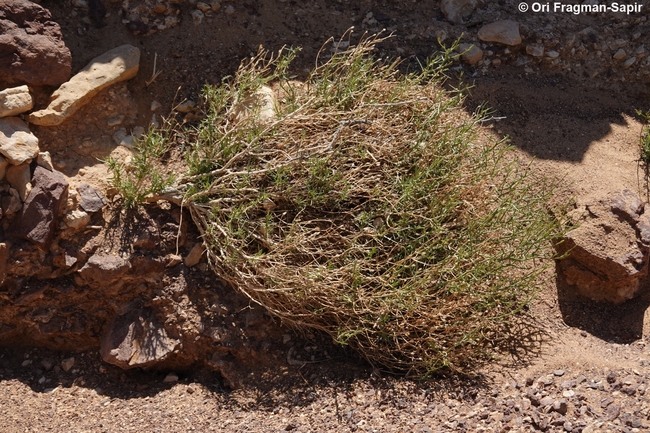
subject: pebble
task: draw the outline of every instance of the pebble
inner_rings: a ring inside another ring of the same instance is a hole
[[[622,48],[621,48],[613,55],[613,59],[617,60],[621,60],[625,58],[627,55],[626,51]]]
[[[172,372],[171,372],[167,374],[163,380],[163,383],[173,383],[178,381],[179,379],[178,375]]]
[[[228,14],[226,15],[231,15],[235,13],[235,7],[229,4],[224,9],[224,13]]]
[[[564,375],[566,371],[559,369],[553,372],[554,375],[559,377]]]
[[[73,357],[69,357],[71,358],[67,358],[61,361],[61,368],[66,372],[70,371],[74,365],[75,363],[75,358]]]

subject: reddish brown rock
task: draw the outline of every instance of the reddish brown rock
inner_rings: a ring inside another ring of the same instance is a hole
[[[66,204],[68,189],[68,183],[60,172],[51,172],[37,165],[32,178],[32,189],[19,214],[12,225],[12,232],[14,236],[28,240],[43,249],[48,249],[53,239],[56,227],[60,217],[63,213],[63,208]]]
[[[650,246],[644,241],[648,238],[647,217],[639,214],[643,209],[643,204],[631,191],[624,191],[614,195],[613,199],[605,199],[588,206],[588,211],[577,228],[567,233],[562,243],[556,245],[557,251],[567,256],[560,262],[560,270],[568,284],[575,287],[580,294],[596,301],[606,301],[619,304],[635,297],[639,292],[641,279],[648,275]]]
[[[0,0],[0,81],[10,84],[26,84],[38,86],[44,85],[57,86],[68,80],[70,76],[72,63],[70,51],[65,45],[59,25],[53,21],[50,12],[46,9],[28,0]]]
[[[94,254],[79,271],[80,276],[86,284],[95,285],[101,287],[114,283],[120,279],[132,267],[128,261],[116,256],[107,254]]]

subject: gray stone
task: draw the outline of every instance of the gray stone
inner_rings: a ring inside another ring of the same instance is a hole
[[[483,26],[478,32],[479,39],[485,42],[494,42],[512,46],[520,45],[522,41],[519,31],[519,25],[516,21],[510,20],[500,20]]]
[[[99,92],[110,85],[133,78],[137,73],[139,68],[140,52],[138,48],[130,45],[123,45],[109,51],[94,59],[83,69],[53,93],[49,106],[46,109],[32,113],[29,117],[29,122],[44,126],[55,126],[60,124],[75,113],[78,109],[85,105]]]
[[[86,284],[92,285],[98,287],[103,287],[114,283],[121,279],[131,267],[131,264],[126,260],[116,256],[107,254],[94,254],[79,271],[79,275]]]
[[[0,91],[0,117],[4,117],[15,116],[21,113],[31,110],[33,107],[33,100],[26,85],[17,87],[10,88]]]
[[[637,221],[644,208],[644,204],[637,195],[628,189],[624,189],[614,195],[611,201],[611,208],[614,213],[622,217],[631,221]]]
[[[31,161],[39,152],[38,142],[38,138],[31,133],[26,123],[17,117],[0,118],[0,153],[8,159],[11,164],[16,165]]]
[[[43,249],[48,249],[54,237],[54,232],[57,222],[62,214],[67,201],[68,183],[60,172],[51,172],[37,165],[32,178],[32,191],[25,202],[20,214],[12,224],[12,233],[15,237],[26,239]]]
[[[179,345],[179,341],[170,337],[158,321],[152,311],[148,309],[136,309],[115,318],[107,327],[101,340],[100,353],[104,361],[125,369],[150,367],[167,359]]]
[[[76,188],[80,196],[80,207],[85,211],[91,213],[99,211],[102,207],[106,205],[106,200],[99,190],[96,189],[86,183],[82,183]]]
[[[475,0],[441,0],[440,5],[441,10],[447,19],[454,24],[463,24],[465,18],[469,17],[476,7],[478,2]]]
[[[480,61],[483,57],[483,52],[480,48],[473,44],[463,43],[458,45],[458,50],[461,54],[461,58],[467,63],[471,65],[474,65]]]

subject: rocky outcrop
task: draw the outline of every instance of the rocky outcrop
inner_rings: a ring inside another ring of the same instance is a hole
[[[0,0],[0,81],[12,84],[16,83],[40,86],[57,86],[66,81],[70,76],[72,64],[70,51],[65,45],[59,25],[53,21],[50,12],[37,4],[27,0]]]
[[[67,198],[68,188],[68,183],[61,173],[49,171],[37,165],[31,181],[32,190],[24,203],[19,216],[13,221],[11,233],[16,237],[28,240],[44,250],[48,249],[54,238],[56,226],[63,213]]]
[[[43,126],[55,126],[60,124],[75,113],[78,109],[85,105],[98,93],[103,89],[119,82],[133,78],[138,73],[140,54],[139,49],[130,45],[123,45],[109,51],[94,59],[83,69],[53,93],[50,103],[46,109],[32,113],[28,118],[31,123]]]
[[[25,84],[24,86],[10,88],[0,91],[0,117],[4,117],[15,116],[21,113],[31,110],[33,107],[33,100],[28,88]]]
[[[567,283],[576,288],[578,293],[595,301],[605,301],[619,304],[637,296],[641,287],[640,281],[648,275],[650,252],[650,215],[643,213],[644,208],[643,203],[635,194],[628,190],[617,193],[611,198],[603,199],[588,206],[577,228],[568,232],[562,242],[556,245],[557,252],[567,256],[559,261],[559,268]]]

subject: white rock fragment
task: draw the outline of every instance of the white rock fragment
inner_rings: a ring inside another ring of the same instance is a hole
[[[500,20],[483,26],[478,32],[479,39],[485,42],[494,42],[512,46],[520,45],[522,41],[519,30],[519,25],[516,21],[510,20]]]
[[[18,165],[29,161],[36,156],[39,150],[38,143],[38,138],[31,133],[26,123],[19,118],[14,117],[0,119],[0,154],[4,155],[12,165]]]
[[[233,110],[235,122],[240,122],[251,116],[255,117],[262,123],[271,123],[278,119],[276,111],[277,103],[277,98],[274,91],[270,88],[266,86],[262,86],[261,88],[251,95],[245,98],[236,104]]]
[[[555,59],[559,57],[560,53],[554,50],[551,50],[547,52],[546,56],[552,59]]]
[[[86,104],[98,93],[103,89],[113,84],[133,78],[137,73],[139,68],[140,52],[138,48],[127,44],[111,50],[94,59],[83,69],[53,93],[50,104],[46,109],[32,113],[29,117],[29,122],[43,126],[54,126],[58,125],[71,116],[80,108]]]
[[[86,227],[90,223],[91,219],[89,214],[82,210],[77,209],[71,211],[66,214],[65,218],[65,222],[66,226],[75,230],[80,230]]]
[[[50,171],[53,171],[54,169],[49,151],[44,151],[46,152],[41,152],[39,153],[36,161],[38,165]]]
[[[622,66],[625,68],[628,68],[632,66],[636,61],[636,57],[631,57],[625,61]]]
[[[24,85],[18,87],[10,88],[0,91],[0,117],[4,117],[15,116],[21,113],[31,110],[33,107],[33,100],[29,91],[28,86]]]
[[[231,15],[235,13],[235,9],[234,6],[230,5],[228,5],[224,8],[224,12],[228,15]]]

